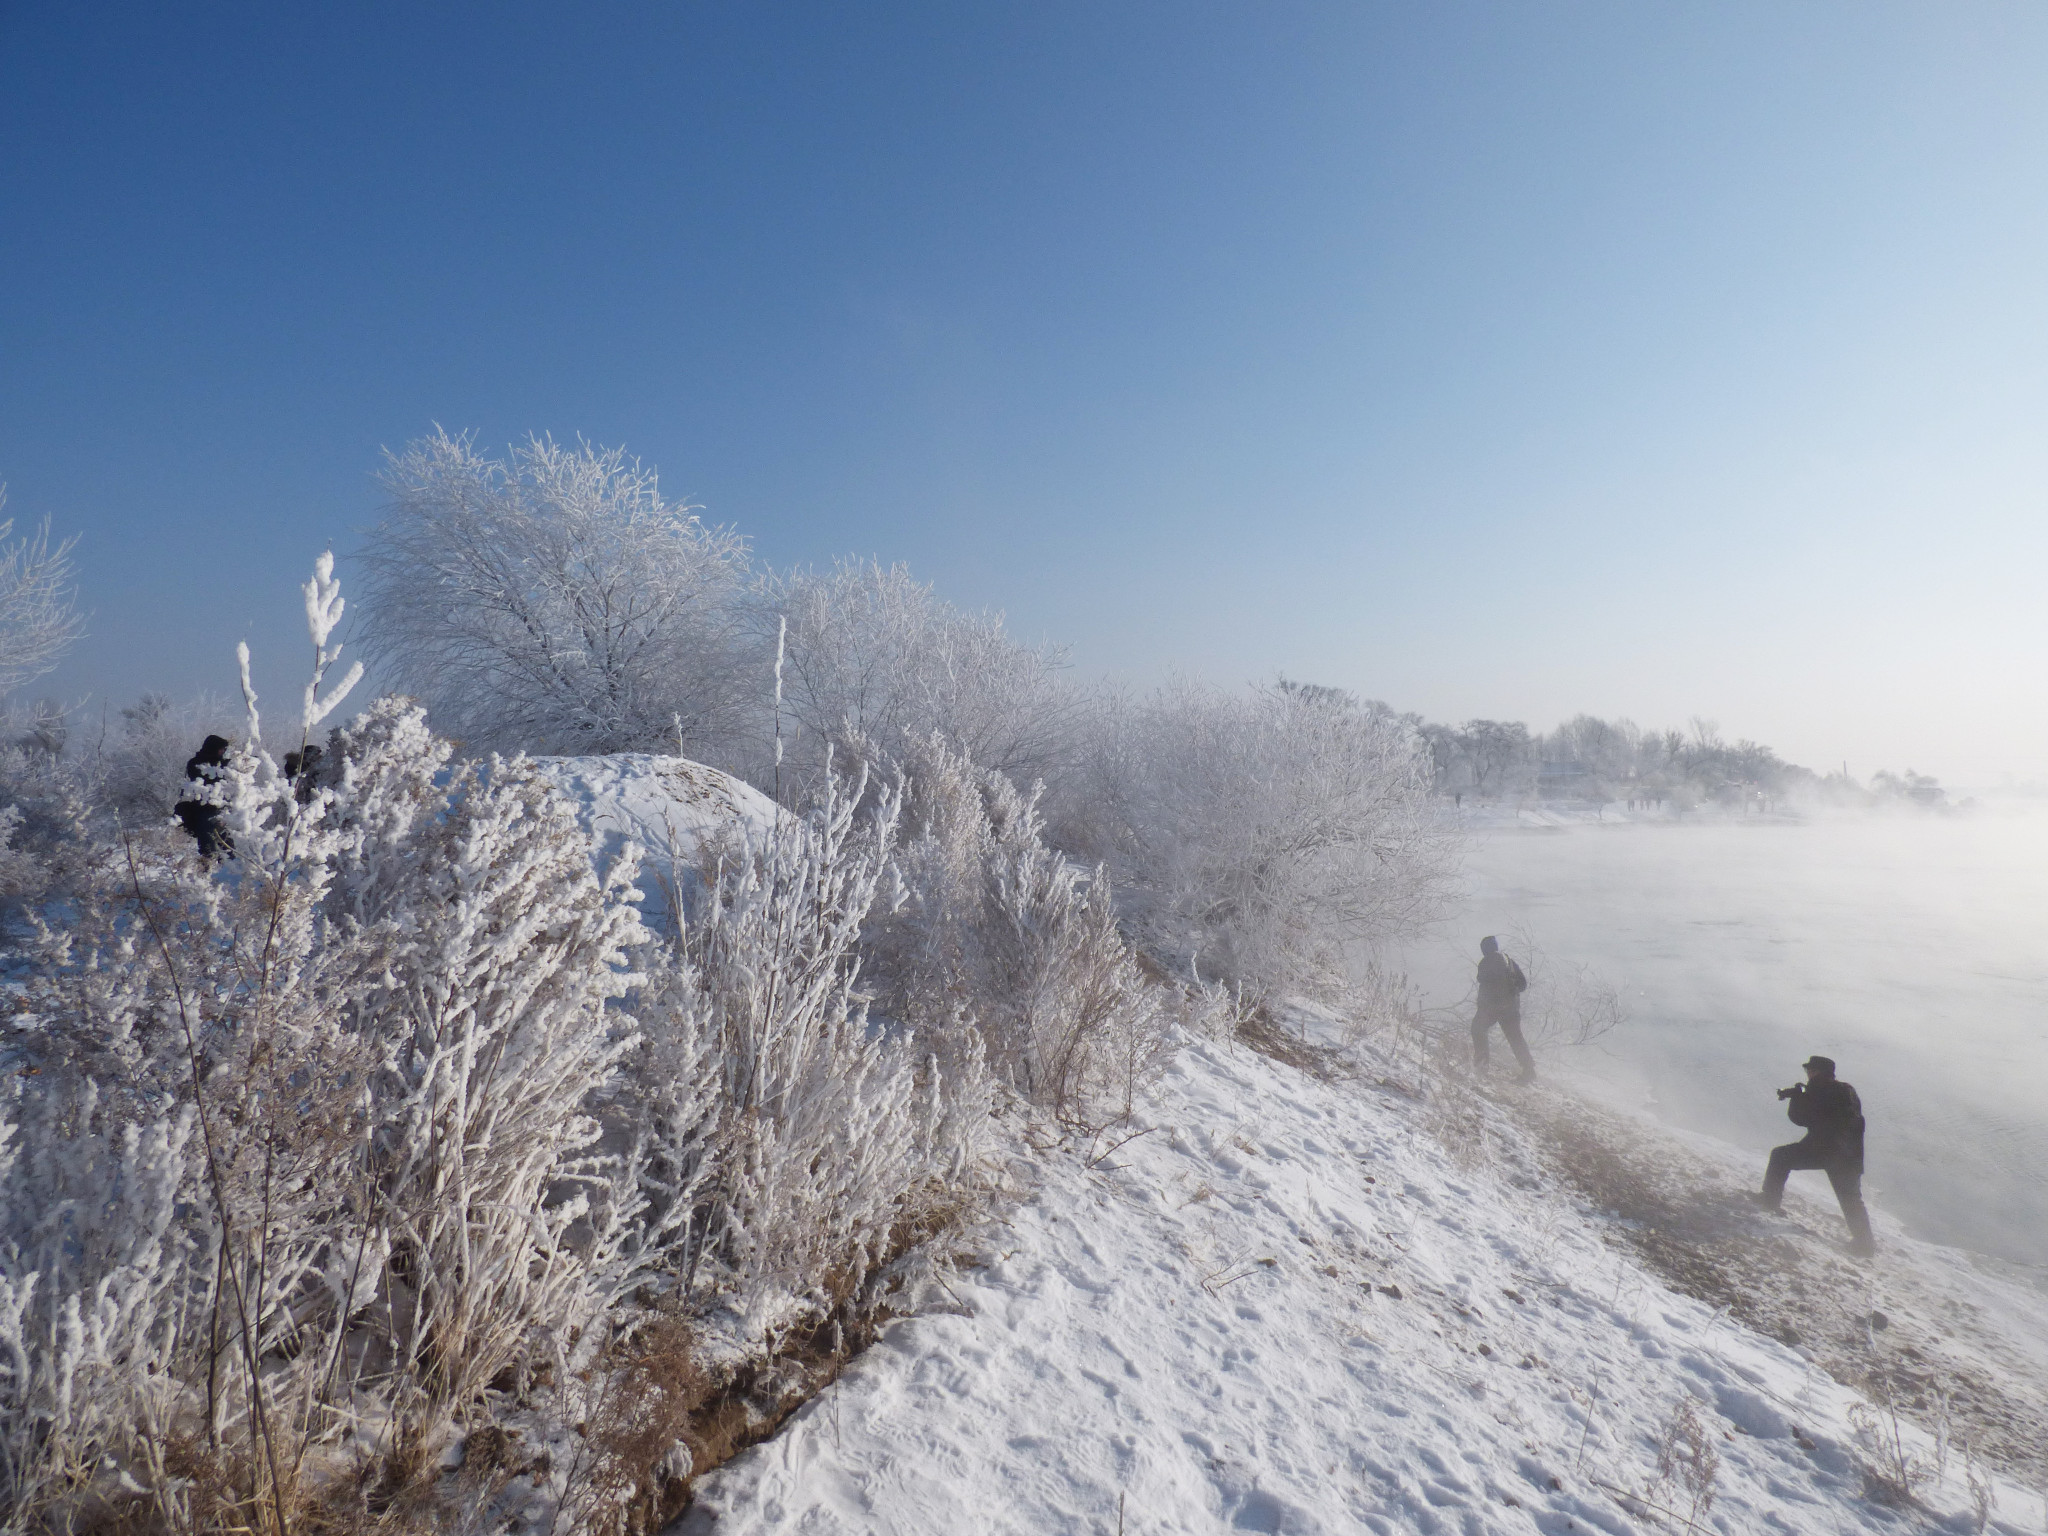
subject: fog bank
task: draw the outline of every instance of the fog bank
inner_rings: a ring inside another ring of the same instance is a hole
[[[1918,1235],[2025,1262],[2048,1264],[2048,844],[2048,812],[1996,809],[1956,815],[1900,815],[1478,833],[1468,841],[1463,905],[1436,940],[1412,947],[1403,960],[1432,1003],[1448,1003],[1468,988],[1479,936],[1499,932],[1510,949],[1536,948],[1535,986],[1573,964],[1593,967],[1623,986],[1629,1018],[1600,1044],[1554,1064],[1592,1075],[1675,1123],[1758,1151],[1795,1136],[1774,1096],[1811,1052],[1832,1056],[1863,1096],[1870,1121],[1868,1188]]]

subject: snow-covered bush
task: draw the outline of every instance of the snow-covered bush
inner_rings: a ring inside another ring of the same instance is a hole
[[[547,785],[520,762],[473,764],[452,775],[414,705],[387,700],[338,740],[344,759],[333,783],[305,799],[265,753],[237,749],[207,794],[220,805],[233,854],[209,869],[180,833],[145,826],[104,836],[77,899],[43,919],[28,999],[38,1018],[14,1082],[27,1153],[8,1160],[0,1186],[0,1444],[11,1507],[59,1523],[141,1499],[174,1526],[285,1525],[297,1507],[343,1489],[320,1446],[365,1420],[387,1424],[386,1452],[409,1467],[500,1370],[535,1360],[566,1370],[603,1341],[600,1314],[635,1273],[641,1201],[625,1163],[598,1153],[598,1103],[634,1042],[630,1021],[607,1005],[634,984],[627,949],[645,938],[624,887],[594,874],[588,841]],[[317,693],[340,603],[324,561],[307,593],[319,660],[301,720],[306,735],[339,700]]]
[[[1215,977],[1251,987],[1299,986],[1333,969],[1345,940],[1374,938],[1425,910],[1436,865],[1415,789],[1415,746],[1382,718],[1321,696],[1180,691],[1098,720],[1076,774],[1081,713],[1046,655],[1008,641],[998,620],[959,614],[897,571],[852,565],[771,588],[788,692],[752,706],[754,731],[774,708],[827,765],[792,801],[700,841],[701,871],[671,870],[673,930],[657,938],[639,919],[630,842],[603,868],[552,776],[520,757],[460,755],[412,699],[383,699],[331,736],[319,780],[292,780],[265,747],[244,654],[245,726],[211,785],[181,771],[199,722],[148,699],[88,771],[67,764],[60,729],[23,730],[0,766],[0,878],[34,931],[0,1198],[0,1474],[20,1518],[79,1524],[146,1504],[169,1525],[284,1525],[300,1511],[416,1486],[463,1423],[514,1408],[575,1424],[659,1307],[732,1370],[821,1325],[860,1320],[903,1272],[896,1261],[979,1204],[1000,1102],[1016,1096],[1067,1122],[1098,1124],[1125,1111],[1178,1019],[1216,1011]],[[677,681],[728,688],[739,550],[672,513],[619,457],[536,444],[508,469],[443,436],[393,462],[411,546],[388,524],[378,553],[387,659],[447,686],[441,702],[481,737],[582,747],[673,737]],[[305,591],[316,662],[294,738],[301,751],[360,673],[323,694],[342,604],[325,557]],[[402,559],[439,549],[441,578],[500,584],[456,617],[395,619]],[[164,815],[173,795],[219,806],[224,849],[206,861]],[[1040,789],[1019,790],[1016,769],[1057,773],[1065,851],[1048,839]],[[737,718],[729,690],[684,727],[715,735]],[[70,858],[62,900],[34,832]],[[831,771],[837,743],[855,750],[852,776]],[[1148,969],[1134,938],[1191,986]],[[574,619],[588,601],[624,627]],[[1111,896],[1137,895],[1127,930]]]
[[[677,1071],[709,1077],[711,1094],[679,1086],[649,1104],[651,1198],[657,1209],[688,1201],[692,1219],[665,1223],[677,1236],[675,1263],[687,1287],[708,1289],[738,1315],[748,1336],[761,1336],[831,1315],[857,1295],[874,1270],[968,1194],[989,1115],[989,1084],[974,1052],[950,1052],[943,1063],[916,1033],[871,1026],[859,985],[859,942],[889,862],[896,832],[898,798],[885,787],[863,814],[866,784],[827,777],[824,800],[811,816],[780,824],[767,845],[716,870],[676,949],[640,1004],[655,1058]]]
[[[623,859],[607,881],[593,871],[588,843],[554,790],[523,762],[494,759],[439,776],[448,749],[428,736],[416,705],[387,699],[336,742],[341,752],[334,910],[359,968],[348,990],[350,1019],[379,1052],[370,1084],[369,1170],[381,1232],[392,1247],[391,1340],[395,1367],[411,1375],[434,1407],[464,1402],[510,1363],[551,1353],[587,1330],[623,1280],[638,1200],[620,1194],[617,1162],[595,1153],[602,1130],[593,1109],[638,1039],[610,1004],[636,983],[628,953],[647,937],[630,902]]]
[[[87,860],[93,815],[92,780],[79,766],[18,732],[8,729],[0,740],[0,911],[11,921],[15,914],[74,887]]]
[[[186,763],[207,736],[217,734],[231,739],[240,734],[241,712],[214,696],[204,695],[179,703],[162,694],[145,694],[133,705],[121,709],[119,733],[99,747],[92,769],[99,781],[98,802],[135,825],[161,821],[172,815],[174,805],[187,795]]]
[[[192,1259],[205,1236],[176,1221],[181,1200],[192,1193],[195,1119],[190,1109],[138,1123],[104,1102],[91,1080],[64,1079],[62,1092],[28,1094],[20,1126],[8,1125],[0,1264],[0,1492],[14,1516],[9,1529],[88,1488],[112,1464],[137,1488],[160,1479],[165,1468],[136,1465],[138,1448],[161,1445],[184,1404],[182,1384],[167,1368],[184,1334],[203,1320],[186,1316]]]
[[[1326,690],[1263,688],[1237,693],[1182,680],[1142,702],[1104,709],[1089,760],[1057,785],[1054,841],[1076,856],[1103,863],[1114,877],[1126,925],[1142,947],[1178,973],[1221,979],[1257,998],[1282,989],[1313,992],[1342,988],[1349,952],[1399,934],[1435,914],[1451,873],[1451,842],[1430,811],[1430,756],[1409,723]]]
[[[27,998],[40,1024],[24,1037],[18,1103],[31,1152],[9,1167],[0,1196],[0,1352],[9,1492],[18,1514],[42,1505],[118,1504],[149,1494],[163,1517],[182,1526],[236,1517],[272,1524],[299,1499],[307,1445],[333,1411],[337,1352],[349,1317],[375,1294],[377,1227],[360,1175],[367,1110],[361,1084],[372,1053],[338,1006],[348,956],[326,942],[320,908],[333,841],[320,804],[302,805],[269,759],[242,750],[230,758],[215,794],[236,845],[232,878],[213,878],[181,836],[161,828],[124,832],[99,843],[62,928],[46,918]]]
[[[896,760],[937,730],[972,762],[1026,783],[1053,775],[1071,756],[1078,703],[1057,675],[1066,659],[1060,650],[1023,645],[1006,634],[1000,614],[963,612],[915,580],[905,567],[847,559],[826,572],[798,572],[770,579],[762,597],[771,635],[779,618],[788,623],[781,699],[789,725],[826,748],[837,761],[875,764]],[[826,754],[815,747],[799,751],[799,761],[815,764]]]
[[[915,744],[906,764],[906,830],[896,858],[892,899],[873,927],[867,949],[886,1012],[953,1050],[972,1044],[1012,1088],[1063,1118],[1089,1118],[1127,1109],[1136,1083],[1162,1051],[1171,990],[1149,984],[1119,930],[1106,873],[1081,869],[1045,844],[1036,793],[1024,796],[1002,772],[978,767],[936,731]]]
[[[743,539],[661,499],[654,472],[616,451],[535,438],[502,461],[478,455],[470,440],[436,432],[391,458],[384,480],[393,502],[363,555],[370,570],[366,650],[382,665],[385,683],[422,701],[436,729],[475,749],[582,754],[683,746],[699,756],[720,756],[749,694],[739,675],[737,639],[748,560]]]

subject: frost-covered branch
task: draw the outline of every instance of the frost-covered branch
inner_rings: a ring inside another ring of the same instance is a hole
[[[13,519],[0,520],[0,695],[50,671],[84,631],[84,620],[77,608],[73,551],[77,542],[76,535],[52,546],[47,520],[29,535],[10,541]],[[0,509],[5,507],[5,490],[0,486]]]
[[[327,551],[318,558],[312,580],[303,587],[309,631],[315,648],[316,661],[305,690],[301,727],[309,733],[332,713],[361,679],[364,667],[356,662],[324,698],[319,691],[328,668],[339,658],[342,648],[338,643],[330,650],[328,642],[346,607],[337,581],[333,576],[334,556]]]

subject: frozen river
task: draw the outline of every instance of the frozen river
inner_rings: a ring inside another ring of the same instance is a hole
[[[1405,961],[1431,1002],[1448,1002],[1467,989],[1479,935],[1496,931],[1513,953],[1532,940],[1539,959],[1535,985],[1584,965],[1620,985],[1629,1018],[1596,1048],[1569,1052],[1570,1068],[1600,1077],[1671,1122],[1758,1151],[1795,1136],[1773,1091],[1801,1079],[1798,1064],[1811,1052],[1832,1056],[1863,1097],[1870,1122],[1868,1185],[1878,1203],[1922,1237],[2048,1266],[2048,813],[1989,810],[1972,814],[1821,818],[1802,822],[1646,824],[1473,834],[1465,850],[1465,896],[1460,914]]]

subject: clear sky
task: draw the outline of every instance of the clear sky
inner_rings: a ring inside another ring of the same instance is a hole
[[[498,445],[533,430],[627,445],[778,566],[858,553],[905,561],[958,602],[1004,608],[1019,633],[1071,642],[1079,671],[1151,681],[1172,667],[1227,681],[1286,675],[1353,688],[1438,718],[1519,717],[1542,729],[1579,710],[1672,725],[1699,714],[1811,764],[2048,778],[2048,8],[2037,4],[1051,3],[1020,5],[42,5],[0,0],[0,468],[14,516],[76,532],[93,634],[39,692],[112,699],[231,686],[233,641],[249,637],[277,703],[301,680],[297,583],[323,546],[347,558],[378,513],[378,454],[439,422]]]

